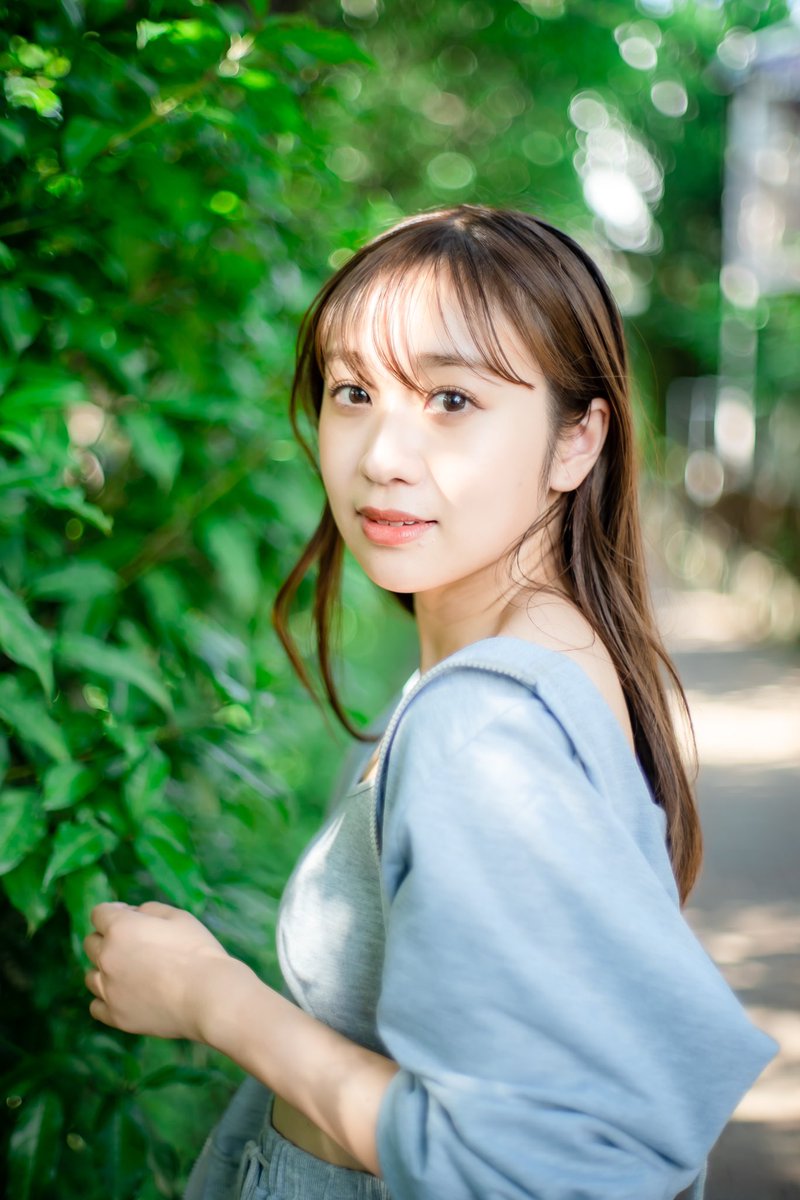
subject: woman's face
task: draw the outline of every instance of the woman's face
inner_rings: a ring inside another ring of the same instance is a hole
[[[358,354],[361,366],[356,374],[344,364],[335,346],[325,346],[325,386],[319,421],[320,469],[336,525],[353,556],[376,585],[393,592],[418,594],[439,589],[455,589],[473,604],[496,597],[510,578],[502,567],[510,548],[555,496],[541,486],[548,444],[548,398],[545,380],[510,333],[502,347],[515,373],[527,383],[509,383],[475,360],[477,354],[459,311],[439,287],[439,304],[430,284],[421,282],[399,306],[392,341],[403,346],[408,369],[424,391],[413,389],[393,376],[381,362],[374,343],[371,308],[347,350]],[[395,527],[370,519],[394,510],[413,523]],[[496,323],[501,334],[508,326]]]

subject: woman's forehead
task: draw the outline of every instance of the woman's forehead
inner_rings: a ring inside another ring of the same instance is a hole
[[[529,351],[519,345],[519,338],[505,314],[482,297],[479,304],[468,303],[446,276],[418,275],[410,279],[372,281],[372,285],[338,303],[335,295],[319,326],[320,366],[337,361],[362,370],[370,360],[377,361],[402,379],[449,366],[464,366],[479,374],[489,374],[519,382],[529,382],[520,372],[522,368],[529,375],[533,365]]]

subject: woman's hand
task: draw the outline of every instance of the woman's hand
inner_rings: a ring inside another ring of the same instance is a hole
[[[89,1013],[99,1021],[128,1032],[170,1038],[202,1040],[204,984],[214,973],[214,968],[230,958],[216,938],[190,913],[159,902],[148,902],[136,907],[118,903],[103,903],[92,909],[91,918],[95,931],[84,939],[85,952],[95,967],[85,974],[85,983],[94,996]]]

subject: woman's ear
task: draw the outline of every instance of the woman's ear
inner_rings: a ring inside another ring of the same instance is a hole
[[[549,486],[552,491],[568,492],[576,489],[588,474],[602,451],[609,425],[610,407],[606,399],[598,397],[592,400],[584,416],[578,424],[567,428],[561,436],[557,444],[550,473]]]

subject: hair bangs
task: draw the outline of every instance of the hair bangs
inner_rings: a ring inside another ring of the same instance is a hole
[[[386,371],[410,388],[420,388],[419,377],[409,348],[407,315],[419,290],[430,274],[430,264],[419,263],[416,270],[410,270],[408,264],[388,262],[366,280],[347,276],[330,297],[320,316],[316,334],[315,349],[319,369],[324,375],[326,363],[334,358],[365,379],[368,373],[367,347],[371,348]]]
[[[472,257],[467,239],[415,260],[402,246],[392,245],[393,254],[381,256],[382,261],[359,264],[373,269],[345,273],[321,310],[315,332],[314,352],[319,370],[324,376],[326,364],[335,357],[348,369],[364,377],[367,368],[365,346],[371,346],[385,370],[405,385],[419,391],[425,391],[425,373],[410,346],[409,319],[412,308],[426,288],[441,321],[442,343],[436,348],[443,361],[464,362],[471,370],[500,378],[510,383],[531,386],[530,380],[522,378],[513,368],[503,346],[508,344],[508,332],[498,329],[497,315],[506,316],[525,350],[530,353],[530,316],[522,313],[510,295]],[[469,348],[464,345],[465,330]]]

